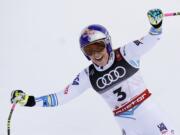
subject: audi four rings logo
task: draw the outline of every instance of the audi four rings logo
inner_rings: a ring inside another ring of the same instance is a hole
[[[117,67],[113,70],[108,73],[97,79],[96,84],[99,89],[102,89],[106,87],[107,86],[108,86],[119,79],[120,78],[124,77],[126,73],[126,69],[124,67],[120,66]]]

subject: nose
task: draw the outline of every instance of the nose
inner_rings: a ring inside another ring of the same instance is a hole
[[[92,55],[94,55],[92,56],[96,58],[99,57],[101,54],[98,52],[94,51]]]

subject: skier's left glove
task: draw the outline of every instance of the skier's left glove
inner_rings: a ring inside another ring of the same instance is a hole
[[[35,97],[33,96],[28,95],[24,92],[21,90],[14,90],[13,92],[12,90],[11,97],[11,103],[17,103],[21,105],[22,106],[27,106],[31,107],[35,105]]]
[[[152,26],[157,29],[161,27],[163,19],[163,14],[162,10],[158,9],[152,9],[148,11],[147,14],[149,21]]]

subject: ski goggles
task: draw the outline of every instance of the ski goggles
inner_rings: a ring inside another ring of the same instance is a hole
[[[83,51],[85,55],[90,56],[94,55],[92,54],[96,52],[101,52],[105,49],[106,45],[104,41],[96,41],[96,42],[89,44],[82,48]]]

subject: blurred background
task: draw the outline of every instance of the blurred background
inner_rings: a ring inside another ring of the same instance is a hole
[[[155,8],[159,8],[165,12],[173,12],[180,11],[180,0],[174,0],[169,1],[159,0],[146,1],[142,0],[137,1],[125,0],[127,1],[111,0],[52,0],[0,0],[0,135],[7,135],[7,120],[11,106],[10,101],[10,94],[13,89],[21,89],[35,96],[40,96],[59,91],[63,89],[69,83],[73,80],[78,73],[90,64],[83,55],[79,47],[79,36],[82,29],[90,24],[102,24],[108,29],[111,35],[114,49],[136,39],[138,39],[147,34],[150,27],[146,14],[149,9]],[[12,118],[11,129],[11,135],[67,135],[119,135],[120,131],[115,121],[109,108],[100,96],[95,93],[92,89],[88,89],[87,91],[77,98],[65,105],[54,108],[28,108],[17,106]],[[163,25],[163,37],[155,48],[154,48],[143,57],[141,63],[141,71],[147,86],[153,92],[153,97],[171,120],[177,129],[180,129],[180,120],[178,116],[180,113],[179,101],[180,89],[180,70],[180,39],[178,35],[180,35],[180,16],[164,18]]]

